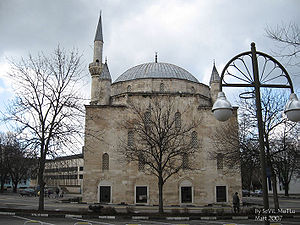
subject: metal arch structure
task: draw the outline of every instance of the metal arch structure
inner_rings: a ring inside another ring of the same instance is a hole
[[[219,88],[221,92],[223,87],[255,87],[254,80],[254,68],[252,68],[252,75],[249,68],[244,59],[246,57],[252,58],[252,63],[254,66],[253,60],[255,60],[257,65],[257,58],[262,57],[264,60],[262,73],[258,74],[259,82],[259,87],[274,88],[289,88],[293,94],[294,91],[291,79],[286,69],[273,57],[262,52],[256,51],[255,47],[255,43],[251,43],[251,51],[244,52],[237,55],[230,60],[225,66],[221,74],[221,80]],[[226,76],[233,77],[245,83],[229,83],[224,80]],[[286,78],[286,84],[277,84],[271,82],[281,78]],[[232,67],[235,68],[240,73],[241,77],[231,73],[228,69]],[[269,72],[266,71],[266,67],[269,62],[273,62],[273,66]],[[272,73],[277,69],[281,70],[281,73],[279,75],[272,77]],[[241,71],[243,70],[237,66],[236,61],[240,61],[244,67],[245,71]]]
[[[269,209],[269,205],[266,170],[265,153],[263,126],[262,116],[261,99],[260,88],[286,88],[290,89],[291,93],[294,93],[292,82],[288,73],[284,67],[274,58],[264,53],[256,51],[255,43],[251,43],[251,51],[244,52],[232,58],[225,66],[221,74],[219,90],[222,92],[222,87],[247,87],[254,88],[254,92],[246,92],[241,95],[252,94],[248,97],[243,98],[255,98],[256,106],[256,114],[258,126],[259,140],[260,162],[262,177],[263,199],[264,207],[265,211]],[[258,69],[259,65],[258,58],[262,60],[262,71],[260,74]],[[264,224],[269,224],[269,220],[267,219]],[[253,68],[247,68],[250,63]],[[227,82],[225,79],[226,75],[229,79]],[[235,71],[236,73],[230,71],[230,69]],[[237,82],[231,82],[235,80]]]

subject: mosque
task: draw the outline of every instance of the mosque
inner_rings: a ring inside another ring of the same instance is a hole
[[[135,204],[158,205],[158,192],[157,177],[150,175],[139,169],[138,163],[120,163],[122,160],[117,152],[120,140],[130,139],[129,131],[126,127],[120,126],[122,122],[132,117],[128,111],[129,104],[136,101],[141,105],[149,104],[150,99],[161,98],[167,98],[176,105],[176,112],[186,111],[186,116],[181,118],[182,121],[188,120],[192,117],[201,118],[200,125],[194,129],[194,133],[198,143],[198,149],[193,159],[196,163],[196,169],[190,170],[183,169],[166,181],[163,190],[163,197],[164,205],[204,205],[212,203],[228,203],[232,201],[232,196],[235,192],[239,192],[241,197],[241,175],[240,170],[231,171],[230,176],[225,170],[221,156],[215,159],[209,158],[209,153],[215,150],[212,133],[223,124],[214,118],[211,109],[217,95],[220,79],[215,65],[213,65],[209,86],[201,83],[190,73],[186,70],[170,63],[158,62],[157,58],[152,62],[140,64],[128,69],[114,81],[112,81],[107,62],[102,59],[103,46],[102,21],[100,16],[94,41],[94,53],[93,62],[88,65],[91,76],[91,96],[90,103],[86,105],[83,184],[83,201],[89,203],[99,202],[117,204]],[[236,109],[234,116],[228,123],[237,123]]]

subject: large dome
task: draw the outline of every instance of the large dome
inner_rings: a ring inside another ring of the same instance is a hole
[[[199,82],[194,76],[184,69],[175,65],[167,63],[161,63],[154,62],[150,63],[147,63],[135,66],[129,69],[119,76],[114,83],[131,80],[149,78],[171,78],[188,80],[190,81],[199,83]]]

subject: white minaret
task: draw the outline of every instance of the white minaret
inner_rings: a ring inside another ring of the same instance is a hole
[[[95,105],[95,104],[100,105],[107,105],[109,104],[111,85],[111,77],[108,68],[107,63],[103,64],[102,62],[103,48],[103,43],[102,24],[101,11],[98,23],[95,37],[94,42],[94,51],[93,62],[89,64],[89,69],[91,76],[92,80],[91,85],[91,100],[90,104]]]
[[[215,61],[213,64],[213,67],[210,80],[210,89],[212,101],[213,104],[216,101],[219,90],[220,78],[220,77],[215,65]]]

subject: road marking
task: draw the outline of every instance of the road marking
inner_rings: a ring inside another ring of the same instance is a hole
[[[114,224],[108,223],[95,221],[91,220],[86,220],[82,219],[72,218],[77,220],[80,221],[87,222],[95,224],[111,225],[116,225]]]
[[[152,223],[156,224],[169,225],[175,225],[173,224],[164,222],[152,221],[148,221],[144,220],[146,221],[138,221],[136,222],[147,223],[154,224]]]
[[[31,219],[19,216],[13,216],[13,217],[24,220],[29,221],[34,221]],[[44,225],[56,225],[54,224],[53,224],[41,221],[35,220],[36,221],[37,221]]]

